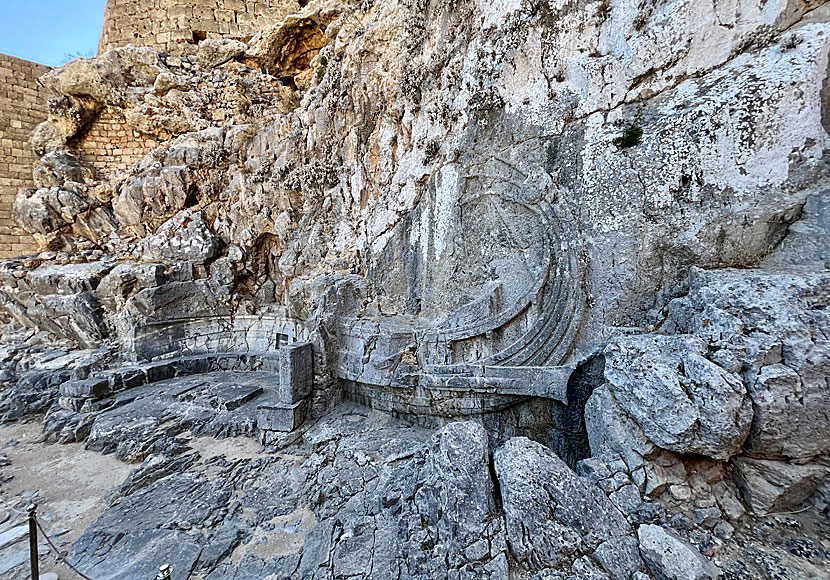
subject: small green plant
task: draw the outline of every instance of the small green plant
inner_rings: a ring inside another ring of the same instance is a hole
[[[320,67],[317,70],[317,75],[318,81],[322,79],[325,74],[326,68],[328,63],[328,59],[324,56],[321,56],[319,60]]]
[[[636,119],[624,127],[620,135],[613,139],[613,144],[619,148],[627,148],[635,146],[639,144],[643,135],[643,130]]]

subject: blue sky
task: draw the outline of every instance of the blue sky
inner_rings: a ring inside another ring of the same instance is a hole
[[[105,0],[0,0],[0,52],[51,66],[60,65],[71,56],[95,54],[101,29]]]

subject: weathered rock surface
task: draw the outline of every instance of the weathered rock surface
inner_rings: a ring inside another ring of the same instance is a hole
[[[593,553],[593,557],[597,562],[608,574],[612,580],[621,580],[630,579],[638,573],[644,572],[645,567],[640,553],[637,539],[630,536],[621,536],[604,541]]]
[[[66,152],[53,151],[40,158],[41,164],[35,167],[33,176],[35,184],[38,189],[55,187],[64,188],[75,188],[84,183],[84,171],[77,157]]]
[[[623,516],[598,488],[581,479],[550,450],[539,444],[523,438],[516,438],[509,441],[495,452],[494,463],[500,486],[507,525],[507,536],[511,552],[518,561],[531,571],[560,567],[585,554],[589,554],[607,540],[630,533],[631,529]]]
[[[708,560],[693,547],[660,526],[652,525],[642,525],[638,531],[641,552],[652,573],[660,580],[716,580],[722,576],[717,567]]]
[[[0,400],[0,421],[4,422],[26,418],[45,411],[57,401],[60,385],[73,378],[86,378],[92,372],[107,367],[114,357],[111,349],[102,349],[82,351],[63,351],[52,348],[37,352],[27,349],[22,352],[12,353],[2,361],[2,367],[6,374],[3,382],[8,383]]]
[[[830,277],[824,272],[789,273],[758,271],[721,270],[712,272],[693,270],[689,296],[671,303],[671,320],[677,327],[705,338],[709,342],[713,357],[723,368],[741,373],[754,409],[751,431],[746,444],[746,453],[760,458],[805,460],[830,452],[830,442],[822,435],[830,426],[830,393],[826,379],[830,372],[830,349],[822,329],[830,326],[827,307],[830,302]]]
[[[232,461],[220,456],[199,458],[190,453],[172,461],[151,455],[120,491],[109,511],[74,545],[74,556],[84,572],[103,578],[119,577],[126,570],[152,570],[159,560],[177,562],[172,577],[185,579],[191,571],[213,578],[253,578],[263,574],[281,578],[425,578],[445,577],[506,579],[507,575],[506,545],[495,510],[489,471],[487,437],[482,427],[474,423],[452,423],[429,439],[428,433],[353,406],[344,407],[307,432],[287,456],[265,456]],[[235,549],[246,556],[237,561],[228,556]],[[268,551],[254,547],[268,544]]]
[[[621,456],[630,469],[637,469],[643,465],[645,457],[652,454],[656,446],[648,439],[642,429],[622,408],[616,400],[608,386],[604,385],[594,390],[585,407],[585,415],[586,429],[592,454],[599,456]]]
[[[171,382],[162,382],[128,390],[114,398],[112,405],[116,408],[95,418],[86,442],[87,448],[108,453],[113,452],[121,459],[131,462],[140,461],[153,452],[159,453],[169,446],[180,444],[174,440],[178,433],[188,430],[195,435],[203,434],[218,437],[231,437],[241,435],[256,436],[256,406],[268,398],[276,401],[275,391],[278,387],[278,380],[272,375],[261,373],[231,376],[223,373],[217,373],[177,379]]]
[[[228,39],[206,39],[199,43],[198,56],[200,64],[206,67],[217,67],[245,53],[247,46],[244,42]]]
[[[74,222],[77,216],[90,208],[89,202],[76,192],[61,189],[57,187],[52,187],[33,190],[22,190],[15,200],[14,210],[19,222],[29,233],[48,234]]]
[[[154,235],[145,239],[142,245],[142,258],[147,262],[158,261],[189,262],[197,264],[203,264],[210,261],[214,256],[218,248],[218,243],[214,235],[207,227],[201,215],[194,212],[187,211],[178,213],[175,217],[163,224]]]
[[[679,453],[694,453],[725,461],[740,451],[747,436],[752,418],[752,404],[739,377],[726,371],[706,358],[707,347],[703,340],[691,337],[637,336],[614,340],[605,350],[605,379],[613,396],[623,411],[635,420],[648,438],[659,447]]]
[[[207,227],[228,247],[243,248],[250,257],[237,273],[240,297],[250,294],[257,305],[291,310],[316,277],[356,273],[369,279],[369,299],[377,312],[413,318],[413,327],[478,328],[485,332],[464,339],[487,343],[483,348],[450,347],[459,362],[498,354],[503,346],[491,337],[513,336],[521,325],[542,322],[513,320],[553,259],[559,261],[548,293],[562,292],[561,313],[545,308],[537,317],[562,320],[537,362],[559,364],[574,344],[590,349],[605,326],[654,323],[667,299],[681,293],[688,267],[756,264],[782,239],[823,170],[822,154],[829,141],[822,122],[821,80],[826,76],[826,20],[823,6],[724,8],[728,25],[696,1],[674,0],[664,13],[626,1],[613,6],[576,5],[547,10],[537,3],[504,4],[494,10],[474,2],[430,6],[406,1],[377,6],[315,1],[254,36],[242,60],[208,70],[197,62],[130,47],[75,62],[48,75],[47,85],[75,103],[122,108],[129,126],[164,143],[128,172],[94,182],[104,207],[119,217],[113,237],[93,241],[116,254],[127,254],[181,210],[199,207]],[[465,318],[491,299],[499,329]],[[235,55],[242,47],[227,39],[203,40],[203,52],[226,50]],[[639,130],[638,143],[619,147],[613,143],[627,126]],[[55,110],[50,123],[79,116]],[[722,203],[724,191],[735,192],[732,206]],[[65,139],[85,123],[68,123]]]
[[[788,510],[797,507],[814,494],[821,484],[830,481],[830,466],[822,465],[797,465],[779,461],[763,460],[748,458],[740,458],[735,461],[736,473],[736,480],[743,493],[744,498],[752,511],[761,515],[771,512]]]
[[[160,560],[175,561],[174,577],[343,579],[526,578],[632,580],[717,577],[708,554],[736,579],[820,578],[828,573],[826,485],[829,464],[827,182],[830,4],[814,1],[510,2],[348,1],[281,2],[273,23],[247,41],[190,38],[199,57],[126,46],[52,70],[42,81],[53,91],[48,118],[33,134],[36,189],[20,192],[13,212],[42,247],[38,256],[0,263],[0,305],[5,313],[0,360],[0,410],[7,421],[44,413],[48,440],[75,441],[141,464],[113,496],[111,507],[73,548],[82,568],[97,578],[152,577]],[[304,370],[314,382],[286,407],[263,360],[287,345],[308,342],[314,347]],[[126,170],[84,157],[84,148],[112,118],[144,146]],[[225,458],[193,443],[207,436],[257,435],[271,447],[260,457]],[[344,397],[408,418],[411,425],[349,403],[337,407]],[[312,419],[287,435],[261,426],[299,425],[307,410]],[[792,522],[760,515],[800,507]],[[78,347],[106,354],[83,362]],[[444,426],[433,435],[412,424]]]

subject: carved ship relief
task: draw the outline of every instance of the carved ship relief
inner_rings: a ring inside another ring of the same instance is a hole
[[[400,415],[449,417],[480,414],[502,410],[533,396],[552,398],[567,404],[567,381],[574,367],[568,363],[586,306],[579,241],[559,209],[516,181],[497,176],[475,177],[476,191],[461,197],[458,215],[474,215],[487,229],[458,220],[455,243],[469,269],[495,270],[495,275],[479,286],[479,294],[456,308],[450,316],[436,322],[430,320],[428,304],[421,307],[421,313],[410,316],[367,316],[341,321],[338,377],[346,382],[346,395],[370,406]],[[434,282],[442,266],[440,259],[420,261],[427,271],[417,274]],[[465,260],[464,244],[492,250]],[[485,237],[500,241],[497,249]],[[445,287],[445,292],[456,293],[461,289]]]

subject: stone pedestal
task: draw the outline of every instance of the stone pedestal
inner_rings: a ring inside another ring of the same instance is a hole
[[[289,432],[294,430],[301,426],[305,420],[307,412],[307,401],[305,399],[292,404],[260,405],[257,409],[257,425],[259,429],[268,431]]]
[[[260,430],[267,431],[287,432],[295,430],[303,424],[307,415],[308,407],[308,398],[311,392],[313,383],[313,351],[310,343],[290,345],[280,348],[278,359],[271,364],[278,366],[279,378],[278,400],[274,403],[265,404],[258,406],[257,425]]]

